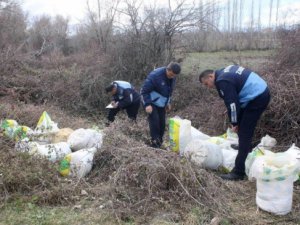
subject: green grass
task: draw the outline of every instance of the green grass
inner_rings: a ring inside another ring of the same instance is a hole
[[[74,207],[48,207],[44,206],[42,207],[37,206],[31,203],[16,203],[6,205],[0,211],[0,224],[21,225],[36,225],[34,224],[43,225],[57,225],[80,224],[104,224],[102,225],[119,224],[114,217],[102,209],[98,208],[74,209]]]
[[[183,62],[182,67],[182,74],[189,74],[196,75],[200,72],[206,69],[217,69],[225,67],[232,64],[238,64],[242,66],[250,68],[254,70],[264,65],[268,61],[268,57],[272,55],[275,52],[272,50],[265,51],[256,51],[226,52],[225,51],[221,52],[215,52],[209,53],[205,52],[201,53],[189,53]]]

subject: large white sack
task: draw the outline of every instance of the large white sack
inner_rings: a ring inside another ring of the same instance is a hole
[[[207,140],[211,137],[203,133],[197,129],[192,126],[191,129],[191,136],[192,140]]]
[[[277,215],[284,215],[290,212],[292,208],[293,188],[294,177],[291,175],[284,180],[278,181],[277,180],[269,181],[268,182],[258,179],[257,180],[256,185],[257,183],[256,203],[258,207],[266,211],[273,213]]]
[[[178,153],[179,152],[181,156],[182,155],[187,144],[192,140],[191,129],[191,122],[190,120],[182,119],[181,118],[176,116],[177,117],[170,118],[169,123],[169,139],[172,152],[173,151]]]
[[[297,180],[299,171],[299,166],[296,159],[290,155],[286,153],[273,153],[273,154],[261,156],[255,159],[250,170],[249,175],[249,179],[256,178],[257,180],[257,187],[256,202],[258,206],[262,209],[277,215],[284,215],[290,212],[292,206],[293,186],[293,182]]]
[[[71,133],[67,141],[69,144],[72,150],[75,151],[82,149],[91,148],[93,147],[100,148],[102,144],[102,138],[103,140],[102,134],[92,129],[86,129],[80,128]]]
[[[222,166],[231,171],[234,168],[235,164],[235,160],[237,156],[238,152],[237,150],[231,148],[231,149],[226,148],[222,148],[222,153],[223,157]]]
[[[39,145],[38,143],[36,154],[46,157],[49,161],[55,162],[60,160],[64,158],[67,154],[71,153],[71,149],[68,143],[66,142],[60,142],[58,143],[53,144]]]
[[[193,163],[198,166],[205,168],[212,169],[217,169],[221,164],[222,166],[223,157],[222,152],[219,146],[215,144],[211,143],[207,141],[196,140],[192,140],[186,147],[184,152],[184,156],[190,160]]]
[[[61,175],[64,176],[74,176],[80,178],[81,178],[85,176],[91,171],[93,163],[94,154],[95,154],[97,150],[96,146],[92,148],[86,149],[82,149],[78,151],[69,154],[65,156],[65,158],[61,161],[59,170]]]
[[[28,140],[30,139],[26,138],[22,140],[21,140],[17,142],[16,142],[15,146],[15,150],[19,152],[26,152],[30,154],[34,154],[37,150],[39,144],[36,142],[30,141]]]
[[[37,142],[32,142],[27,140],[23,140],[16,143],[15,148],[16,151],[23,152],[27,152],[32,155],[36,155],[45,157],[46,158],[50,161],[55,162],[60,160],[64,158],[67,154],[71,153],[71,149],[68,143],[66,142],[61,142],[59,143],[42,145]]]

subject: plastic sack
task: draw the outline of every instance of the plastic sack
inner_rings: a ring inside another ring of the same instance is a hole
[[[81,149],[85,149],[94,147],[99,148],[101,147],[102,143],[103,135],[99,132],[96,131],[92,129],[86,129],[80,128],[71,133],[67,141],[73,151],[77,151]]]
[[[170,144],[172,151],[179,153],[182,155],[185,148],[188,143],[192,140],[191,129],[191,121],[185,119],[183,120],[178,117],[173,117],[175,118],[170,118],[169,123],[169,136]]]
[[[50,161],[55,162],[60,160],[66,156],[67,154],[71,153],[71,149],[68,143],[64,142],[60,142],[60,143],[51,144],[41,145],[37,144],[37,149],[35,153],[36,154],[43,156],[49,160]]]
[[[246,159],[245,164],[245,172],[247,176],[249,176],[249,172],[252,166],[254,161],[259,157],[262,156],[276,154],[272,152],[263,148],[264,147],[256,147],[253,151],[249,153]]]
[[[62,176],[74,176],[80,178],[84,177],[85,176],[91,171],[93,163],[94,154],[96,153],[97,149],[96,147],[92,147],[94,148],[84,149],[80,150],[69,154],[65,156],[63,160],[60,162],[60,166],[59,171]]]
[[[252,152],[249,153],[246,159],[245,164],[245,171],[248,176],[252,165],[256,158],[265,155],[273,155],[274,153],[270,151],[277,143],[276,139],[275,139],[268,135],[267,135],[263,137],[257,147],[254,148]]]
[[[258,145],[258,147],[263,147],[264,149],[271,150],[277,143],[276,139],[268,135],[267,135],[263,137]]]
[[[46,111],[44,111],[41,116],[36,127],[30,136],[30,138],[31,140],[41,142],[45,144],[50,143],[51,143],[55,133],[59,131],[59,129],[57,125],[57,123],[53,122],[50,117]]]
[[[186,147],[184,151],[184,156],[188,159],[194,164],[200,167],[211,169],[217,169],[221,164],[222,166],[223,158],[222,151],[218,145],[211,143],[207,141],[196,140],[192,140]]]
[[[60,129],[57,133],[55,133],[53,138],[52,143],[67,142],[68,138],[68,137],[71,136],[69,135],[75,131],[70,128],[64,128]]]
[[[259,157],[255,160],[250,170],[249,175],[249,179],[256,178],[257,180],[257,187],[256,202],[259,208],[278,215],[284,215],[290,212],[292,207],[293,186],[293,182],[298,179],[299,167],[296,159],[289,154],[285,153],[272,153],[274,154]]]
[[[288,177],[292,175],[294,176],[294,180],[298,179],[299,166],[297,160],[289,154],[288,154],[284,152],[282,153],[274,153],[267,155],[261,156],[255,159],[250,169],[248,177],[250,179],[256,178],[264,181],[267,182],[275,180],[279,181],[284,180]]]
[[[69,144],[65,142],[61,142],[59,143],[42,145],[36,142],[32,142],[27,140],[23,140],[16,143],[15,148],[16,151],[22,152],[26,152],[32,155],[35,155],[44,157],[50,161],[52,162],[56,162],[64,158],[67,154],[71,153],[71,150]]]
[[[222,153],[223,157],[222,166],[229,171],[230,171],[234,168],[235,164],[235,160],[237,156],[238,152],[237,150],[231,148],[231,149],[226,148],[222,148]]]
[[[33,154],[37,152],[37,149],[39,145],[37,142],[35,142],[31,141],[27,138],[20,140],[17,142],[16,142],[15,146],[15,150],[19,152],[26,152],[33,155]]]
[[[53,122],[50,117],[46,111],[44,111],[41,116],[36,127],[35,132],[47,133],[50,132],[55,132],[59,131],[58,126],[57,128],[57,123]]]
[[[219,145],[223,148],[231,149],[231,144],[238,144],[238,137],[236,133],[232,132],[232,131],[229,127],[226,132],[222,135],[209,138],[209,142]]]
[[[191,136],[192,140],[207,140],[211,137],[203,133],[197,129],[192,126],[191,127]]]
[[[14,120],[7,119],[5,120],[1,123],[1,130],[3,130],[3,134],[8,137],[12,139],[14,138],[15,131],[16,131],[19,126],[17,122]]]
[[[26,138],[28,138],[28,137],[33,131],[32,129],[26,126],[19,126],[15,131],[14,136],[14,140],[17,141],[22,140]]]
[[[258,207],[266,211],[273,213],[277,215],[284,215],[290,212],[292,208],[293,190],[293,186],[294,178],[291,174],[291,176],[286,177],[286,179],[279,181],[275,180],[268,182],[258,179],[256,182],[257,188],[256,199],[256,203]]]

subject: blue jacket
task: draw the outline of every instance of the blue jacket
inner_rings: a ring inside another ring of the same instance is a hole
[[[126,108],[128,106],[133,103],[136,103],[140,101],[140,95],[139,93],[135,91],[134,87],[128,82],[124,81],[114,81],[113,84],[117,86],[117,90],[116,94],[112,96],[113,100],[116,102],[118,102],[118,107],[122,109],[122,108]]]
[[[258,75],[250,70],[236,65],[232,65],[225,68],[215,71],[215,84],[220,97],[223,99],[227,108],[228,114],[230,121],[233,125],[237,125],[239,121],[240,111],[241,108],[245,108],[249,102],[255,98],[260,95],[266,90],[267,86],[266,82]]]
[[[144,107],[153,104],[159,107],[164,107],[169,103],[170,103],[172,92],[174,88],[175,84],[175,78],[169,80],[166,74],[166,67],[162,67],[154,70],[148,75],[143,85],[141,90],[142,100]]]

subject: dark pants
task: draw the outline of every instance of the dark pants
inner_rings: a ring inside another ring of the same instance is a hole
[[[128,106],[124,108],[126,111],[129,119],[136,120],[138,112],[140,105],[140,101],[137,101]],[[115,119],[115,117],[117,114],[121,109],[119,108],[111,108],[113,109],[109,109],[108,115],[107,119],[111,122],[113,122]]]
[[[238,154],[235,161],[235,167],[233,170],[236,174],[243,175],[245,174],[245,163],[248,153],[252,151],[252,140],[254,133],[255,128],[260,117],[266,108],[270,100],[269,90],[267,89],[260,95],[250,102],[248,104],[245,108],[241,109],[240,119],[238,132],[239,142],[239,147]]]
[[[165,108],[159,107],[152,105],[153,110],[151,114],[148,115],[148,119],[150,131],[151,139],[153,147],[160,147],[163,141],[163,137],[165,129],[165,113],[166,115]]]

